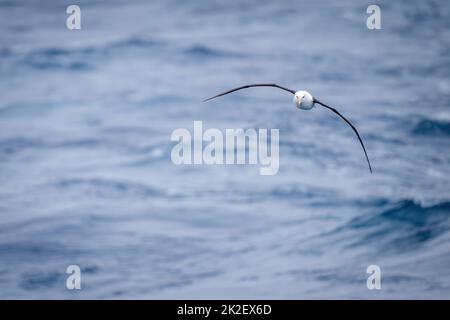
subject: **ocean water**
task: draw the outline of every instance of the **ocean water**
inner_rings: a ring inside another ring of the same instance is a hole
[[[155,1],[76,1],[81,8],[82,30],[68,31],[66,25],[68,1],[1,1],[0,13],[0,298],[59,298],[63,299],[126,298],[188,298],[341,299],[450,298],[450,6],[447,1],[377,1],[381,9],[381,31],[366,28],[368,1]],[[280,132],[280,167],[277,176],[260,176],[258,165],[212,166],[177,166],[172,163],[170,134],[177,128],[193,129],[193,120],[201,120],[206,128],[278,128]],[[361,149],[352,131],[330,111],[319,107],[307,112],[295,109],[288,94],[271,88],[246,90],[205,104],[201,100],[222,91],[245,83],[274,82],[287,87],[306,90],[336,108],[354,122],[365,142],[374,172],[370,175]],[[66,289],[66,267],[73,264],[81,266],[81,290]],[[367,266],[380,266],[382,290],[367,290]]]

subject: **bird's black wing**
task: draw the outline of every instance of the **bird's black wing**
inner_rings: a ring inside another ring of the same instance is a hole
[[[329,109],[335,113],[340,117],[348,124],[350,125],[350,126],[356,134],[361,144],[365,154],[369,168],[369,169],[372,174],[372,170],[371,166],[365,147],[361,138],[358,132],[354,126],[342,115],[335,109],[321,102],[316,99],[314,99],[314,102],[319,104],[323,106],[324,107]]]
[[[275,87],[291,93],[295,95],[295,91],[278,85],[276,84],[250,84],[248,85],[240,86],[240,87],[232,89],[222,93],[216,95],[205,100],[203,101],[205,102],[221,96],[223,96],[236,91],[248,88],[255,87]]]

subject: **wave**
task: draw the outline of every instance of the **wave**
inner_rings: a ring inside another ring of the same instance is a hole
[[[176,195],[168,194],[165,190],[148,186],[147,185],[126,181],[122,181],[94,178],[88,179],[65,179],[56,183],[55,187],[60,191],[69,190],[73,190],[77,192],[87,192],[90,194],[94,194],[97,196],[109,198],[109,197],[118,196],[122,197],[127,196],[132,196],[142,198],[155,197],[159,198],[176,197]]]
[[[30,291],[35,290],[40,290],[56,286],[58,283],[63,284],[65,279],[64,275],[62,273],[54,272],[48,272],[44,273],[28,273],[22,274],[21,279],[19,285],[22,289]]]
[[[207,58],[222,58],[227,57],[231,58],[236,57],[241,57],[243,56],[237,53],[218,49],[217,49],[202,45],[193,45],[183,50],[183,54],[184,54],[192,58],[196,58],[200,59]]]
[[[54,69],[59,70],[61,69],[73,71],[81,71],[94,69],[98,62],[108,58],[125,54],[129,52],[135,53],[136,50],[140,50],[147,55],[153,52],[156,47],[162,47],[163,43],[158,40],[132,36],[125,39],[107,43],[99,46],[88,46],[77,48],[52,47],[36,49],[21,55],[17,62],[19,66],[27,66],[39,70],[50,70]],[[13,56],[7,49],[2,49],[2,55]],[[15,53],[16,56],[20,54]]]
[[[409,199],[400,202],[385,210],[371,216],[359,217],[352,220],[346,225],[345,229],[349,229],[367,232],[364,236],[357,241],[354,245],[364,245],[370,242],[376,242],[379,244],[385,244],[387,248],[407,249],[411,249],[415,248],[419,245],[432,240],[450,230],[450,202],[444,202],[429,206],[425,206]]]
[[[418,135],[433,136],[437,137],[442,136],[450,136],[450,121],[438,120],[426,119],[422,119],[417,122],[412,131],[413,134]]]
[[[165,46],[164,42],[158,40],[139,37],[131,37],[124,39],[112,42],[99,46],[89,46],[77,48],[52,47],[36,49],[21,55],[17,53],[12,54],[9,49],[2,49],[1,56],[8,57],[20,56],[16,63],[20,66],[30,67],[37,70],[54,70],[87,71],[92,70],[97,66],[99,62],[112,58],[122,58],[128,54],[132,54],[135,56],[143,55],[147,58],[156,56],[167,57],[167,52],[164,50]],[[193,45],[181,49],[177,52],[190,59],[223,58],[239,58],[243,55],[234,52],[217,49],[202,45]],[[177,55],[176,50],[172,54]]]
[[[54,47],[55,48],[49,48],[34,50],[19,59],[18,64],[30,67],[39,70],[61,69],[76,70],[86,70],[94,68],[89,62],[90,58],[94,51],[92,48],[70,49]]]

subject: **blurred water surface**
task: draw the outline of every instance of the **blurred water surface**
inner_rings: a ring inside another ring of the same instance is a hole
[[[450,298],[450,31],[449,6],[447,1],[382,1],[382,30],[370,31],[366,27],[368,1],[153,1],[77,1],[82,11],[82,31],[68,31],[65,26],[67,1],[0,1],[0,298]],[[280,128],[280,170],[276,176],[260,176],[256,166],[174,166],[170,159],[172,131],[177,128],[192,129],[194,120],[202,120],[206,128]],[[365,142],[375,172],[370,176],[361,149],[352,131],[329,111],[319,108],[309,112],[295,110],[287,93],[273,89],[253,89],[204,104],[203,99],[228,88],[252,82],[274,82],[291,88],[307,90],[335,107],[355,123]],[[82,268],[82,290],[76,292],[65,289],[65,268],[74,263]],[[372,263],[382,267],[382,291],[369,291],[366,287],[366,267]]]

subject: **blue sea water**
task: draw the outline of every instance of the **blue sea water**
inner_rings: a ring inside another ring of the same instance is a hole
[[[329,298],[450,298],[450,6],[447,1],[376,1],[381,8],[382,30],[366,29],[368,1],[114,1],[76,1],[82,12],[82,30],[68,31],[66,23],[68,1],[1,1],[0,13],[0,298],[158,298],[270,298],[274,299]],[[170,159],[172,130],[179,128],[193,129],[193,120],[201,120],[208,128],[280,128],[280,169],[276,176],[261,176],[256,166],[175,166]],[[273,89],[252,89],[206,103],[201,100],[236,85],[271,81],[290,88],[307,90],[348,117],[357,126],[365,142],[374,172],[371,176],[360,147],[352,131],[329,110],[318,108],[308,112],[296,110],[287,93]],[[66,266],[78,264],[82,271],[82,290],[66,290]],[[382,290],[366,289],[366,267],[378,264],[382,273]]]

